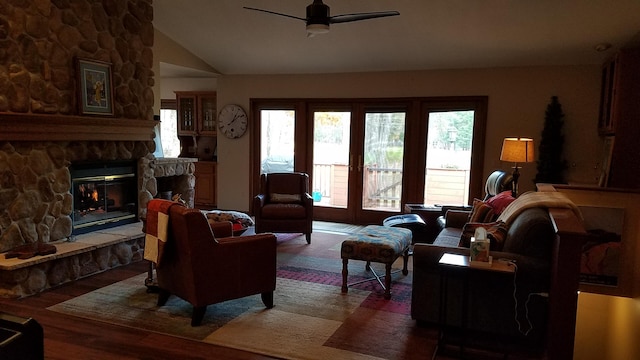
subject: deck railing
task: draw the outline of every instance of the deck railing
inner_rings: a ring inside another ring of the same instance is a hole
[[[372,166],[366,166],[364,170],[363,207],[369,209],[401,210],[402,186],[402,179],[403,173],[401,169],[389,168],[379,168]],[[469,170],[429,168],[427,172],[425,191],[425,203],[456,204],[467,204],[467,191],[469,184]],[[346,207],[347,203],[347,186],[348,166],[336,164],[315,164],[312,183],[316,204],[325,206]]]

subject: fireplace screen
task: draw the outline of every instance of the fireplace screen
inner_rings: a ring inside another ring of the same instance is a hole
[[[102,228],[106,228],[136,221],[137,207],[137,177],[135,173],[135,166],[118,164],[101,164],[99,165],[87,165],[72,168],[72,180],[74,204],[73,211],[73,224],[74,234],[84,233]]]

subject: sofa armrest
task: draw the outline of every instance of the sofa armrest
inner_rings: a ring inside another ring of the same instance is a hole
[[[450,209],[445,214],[445,227],[463,228],[463,226],[468,222],[470,212],[465,210],[460,210]]]

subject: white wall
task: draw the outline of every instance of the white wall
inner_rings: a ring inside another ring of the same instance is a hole
[[[231,103],[241,104],[248,112],[250,98],[350,98],[452,96],[487,95],[489,100],[484,174],[488,174],[495,169],[510,171],[510,165],[499,160],[502,138],[509,136],[533,137],[538,145],[544,122],[545,111],[552,95],[558,96],[565,115],[565,156],[572,165],[567,172],[568,181],[584,183],[595,183],[598,172],[594,169],[599,158],[601,141],[597,134],[597,119],[599,102],[600,66],[565,66],[561,67],[543,67],[368,73],[304,75],[219,76],[218,81],[218,107]],[[222,137],[218,138],[218,207],[247,211],[250,206],[249,165],[250,137],[248,133],[239,139],[231,140]],[[534,190],[533,179],[536,173],[536,163],[525,164],[521,170],[520,191]]]

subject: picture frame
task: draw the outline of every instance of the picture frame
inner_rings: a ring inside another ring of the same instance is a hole
[[[615,137],[613,136],[608,136],[604,138],[602,155],[601,164],[601,172],[598,185],[601,187],[606,187],[608,183],[609,174],[611,165],[611,161],[614,143]]]
[[[112,64],[100,61],[87,59],[77,59],[78,100],[80,104],[78,112],[82,115],[97,115],[112,116],[114,111],[112,76]]]

